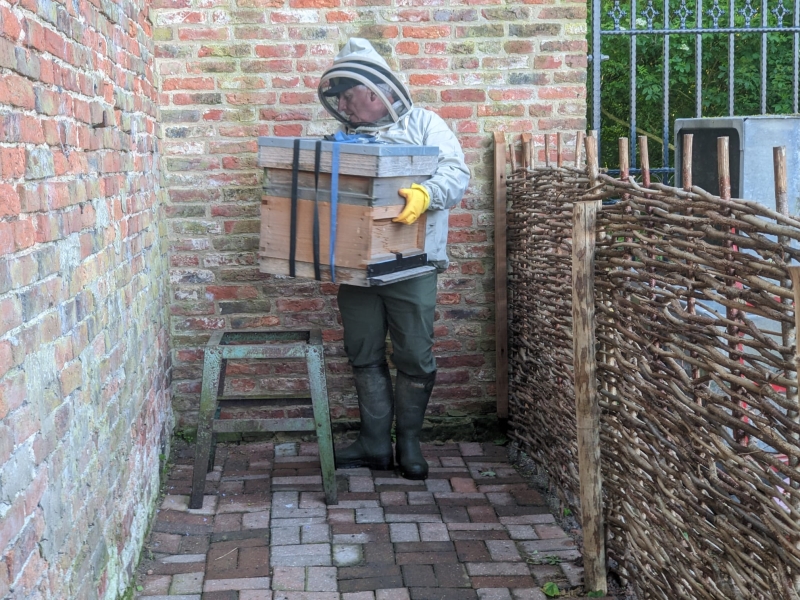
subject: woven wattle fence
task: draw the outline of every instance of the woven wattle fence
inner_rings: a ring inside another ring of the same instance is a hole
[[[685,189],[620,180],[601,174],[592,190],[586,168],[562,167],[522,168],[508,176],[508,200],[510,352],[509,410],[513,436],[549,476],[574,511],[580,508],[573,371],[571,251],[572,204],[603,197],[597,217],[594,284],[603,505],[609,563],[643,598],[675,599],[796,598],[800,576],[800,439],[794,334],[794,299],[789,264],[800,264],[800,221],[750,201],[720,198],[697,188]]]

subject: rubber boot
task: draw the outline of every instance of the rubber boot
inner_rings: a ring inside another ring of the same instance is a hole
[[[353,368],[360,412],[360,432],[355,442],[346,448],[335,451],[335,468],[350,468],[367,467],[379,470],[389,470],[393,468],[391,429],[393,418],[393,402],[391,380],[387,364],[376,366]]]
[[[428,472],[428,465],[422,455],[419,441],[419,437],[423,424],[425,413],[435,380],[436,371],[423,378],[413,377],[398,370],[395,389],[396,435],[396,457],[401,476],[407,479],[420,480],[427,478]]]

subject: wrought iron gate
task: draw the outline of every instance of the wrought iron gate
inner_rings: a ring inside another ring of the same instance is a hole
[[[800,0],[645,0],[643,9],[636,0],[592,0],[590,17],[591,29],[591,84],[590,117],[602,145],[601,158],[610,167],[617,167],[617,145],[609,142],[620,136],[629,137],[632,166],[637,166],[637,135],[644,134],[657,143],[650,145],[651,173],[661,173],[666,181],[674,171],[670,143],[675,118],[798,113],[798,55],[800,51]],[[622,81],[626,67],[629,86],[626,99]],[[727,48],[727,71],[722,70],[726,42]],[[723,105],[725,82],[727,86],[727,106]],[[678,89],[674,85],[675,74],[679,76]],[[713,98],[703,96],[713,88]],[[662,155],[657,161],[659,141]],[[659,119],[662,125],[659,132],[656,123]],[[638,54],[647,54],[646,62]],[[661,65],[656,64],[661,51]]]

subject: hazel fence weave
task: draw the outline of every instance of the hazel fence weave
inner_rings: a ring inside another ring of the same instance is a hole
[[[509,401],[511,433],[547,471],[566,504],[577,505],[578,477],[571,325],[571,259],[572,201],[583,194],[588,185],[587,173],[569,169],[542,168],[526,171],[520,168],[507,179],[508,210],[507,214],[510,370]]]
[[[800,432],[795,359],[793,295],[788,266],[800,262],[800,219],[781,215],[753,201],[721,199],[695,187],[689,192],[655,183],[646,188],[633,181],[621,181],[603,174],[591,191],[586,170],[568,167],[517,168],[507,180],[510,343],[510,432],[563,493],[563,499],[577,511],[579,490],[571,329],[571,217],[573,203],[600,196],[606,198],[598,214],[595,262],[595,297],[598,387],[602,412],[600,438],[608,556],[616,571],[644,598],[675,599],[796,598],[800,576]]]

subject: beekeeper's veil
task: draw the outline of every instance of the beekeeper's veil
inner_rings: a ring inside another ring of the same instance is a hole
[[[320,101],[329,113],[352,129],[368,131],[384,128],[396,122],[413,107],[408,89],[391,71],[387,63],[374,49],[368,40],[360,38],[351,38],[335,57],[333,65],[324,72],[320,80],[318,91]],[[357,85],[364,85],[378,96],[388,111],[387,115],[375,123],[351,123],[347,115],[340,113],[338,109],[338,95]]]

